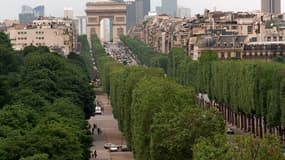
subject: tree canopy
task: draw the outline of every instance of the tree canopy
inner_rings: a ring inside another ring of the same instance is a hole
[[[0,160],[61,160],[68,159],[85,160],[89,159],[89,148],[91,140],[85,119],[90,117],[93,113],[93,102],[95,94],[89,83],[89,76],[86,68],[85,61],[81,60],[83,55],[73,56],[71,60],[49,52],[48,48],[42,47],[29,46],[22,51],[14,52],[10,47],[10,43],[4,35],[0,32],[0,116]],[[81,65],[76,62],[81,61]]]

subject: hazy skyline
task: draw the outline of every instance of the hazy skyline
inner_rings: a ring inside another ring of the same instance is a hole
[[[0,6],[0,20],[7,19],[18,19],[18,15],[21,11],[21,5],[28,5],[32,7],[39,5],[45,5],[46,16],[54,16],[63,17],[63,7],[72,7],[74,10],[74,15],[84,15],[84,11],[86,2],[94,1],[96,0],[37,0],[9,0],[4,2]],[[178,6],[182,6],[184,7],[191,8],[193,15],[197,13],[203,13],[205,8],[212,10],[216,7],[216,10],[231,11],[231,10],[236,11],[249,11],[260,10],[260,0],[216,0],[178,0]],[[156,5],[160,4],[160,0],[150,0]],[[284,8],[284,2],[282,2],[282,13]],[[152,10],[156,7],[152,6]]]

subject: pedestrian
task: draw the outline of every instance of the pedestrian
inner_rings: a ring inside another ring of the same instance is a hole
[[[97,132],[99,136],[101,132],[100,128],[97,128]]]
[[[97,153],[95,149],[93,154],[96,160],[97,157]]]
[[[94,134],[95,130],[95,128],[92,128],[92,136]]]
[[[94,122],[93,127],[94,128],[95,128],[96,130],[97,126]]]

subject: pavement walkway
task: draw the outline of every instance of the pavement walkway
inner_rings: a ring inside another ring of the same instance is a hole
[[[102,115],[94,115],[96,116],[90,118],[88,122],[92,127],[95,123],[97,127],[101,129],[102,133],[98,135],[96,130],[93,136],[93,142],[92,146],[90,150],[92,151],[96,150],[98,156],[97,156],[96,160],[134,160],[132,152],[108,152],[110,151],[104,149],[104,144],[107,143],[111,143],[117,145],[122,145],[126,144],[125,138],[118,128],[118,124],[117,120],[113,117],[112,108],[110,104],[109,100],[106,94],[102,94],[104,95],[96,95],[96,99],[100,104],[104,111]],[[91,159],[89,160],[95,160],[95,158]]]

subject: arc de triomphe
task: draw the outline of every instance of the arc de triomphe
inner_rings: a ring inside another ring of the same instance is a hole
[[[90,39],[92,34],[96,34],[101,40],[100,33],[100,21],[106,18],[110,19],[112,21],[113,33],[113,41],[115,42],[119,41],[119,35],[124,34],[125,36],[126,32],[126,18],[127,8],[125,3],[123,2],[117,2],[110,0],[98,0],[95,2],[88,2],[86,5],[86,10],[87,22],[87,36],[90,43]]]

